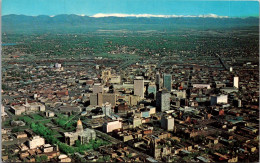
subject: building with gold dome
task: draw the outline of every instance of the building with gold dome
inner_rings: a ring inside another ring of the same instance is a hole
[[[80,118],[77,122],[77,125],[76,132],[82,132],[83,130],[82,120],[81,122]]]
[[[65,132],[64,135],[65,139],[65,143],[67,143],[69,145],[74,145],[76,140],[79,140],[81,144],[84,144],[89,142],[90,140],[95,139],[96,139],[96,132],[92,129],[88,129],[90,128],[83,129],[83,125],[81,120],[79,119],[77,122],[76,132]]]

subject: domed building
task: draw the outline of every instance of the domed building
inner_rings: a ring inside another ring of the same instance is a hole
[[[82,132],[83,130],[83,126],[81,121],[80,118],[77,122],[77,125],[76,132]]]
[[[67,143],[69,145],[74,145],[76,140],[79,140],[81,144],[85,144],[89,142],[90,140],[95,139],[96,139],[96,132],[92,129],[88,129],[90,128],[83,129],[83,125],[81,120],[79,119],[77,122],[76,132],[66,132],[64,133],[65,139],[65,143]]]

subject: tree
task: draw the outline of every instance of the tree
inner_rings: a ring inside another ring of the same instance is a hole
[[[21,131],[21,129],[17,127],[14,128],[10,131],[13,133]]]
[[[47,155],[42,155],[40,156],[36,156],[35,160],[36,158],[36,162],[46,162],[48,159]]]
[[[75,146],[78,147],[82,146],[81,145],[80,141],[78,140],[75,141]]]
[[[65,152],[63,153],[70,154],[75,153],[75,149],[72,147],[66,144],[61,142],[57,142],[57,143],[59,146],[60,151]]]
[[[107,156],[103,156],[105,157],[103,158],[105,162],[109,161],[110,160],[110,156],[108,154]]]
[[[219,153],[223,154],[227,154],[228,150],[225,148],[219,148],[221,149],[217,150]]]
[[[132,156],[131,152],[130,154],[127,155],[128,158],[131,158]]]

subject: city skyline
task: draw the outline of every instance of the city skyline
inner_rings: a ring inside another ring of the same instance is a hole
[[[1,23],[2,40],[2,53],[1,113],[2,123],[1,134],[2,144],[1,161],[7,162],[178,162],[257,162],[259,158],[259,17],[258,2],[248,1],[160,0],[72,0],[4,0]]]

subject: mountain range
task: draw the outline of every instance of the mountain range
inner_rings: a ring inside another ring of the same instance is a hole
[[[118,17],[114,16],[104,17],[95,17],[76,15],[73,14],[67,15],[66,14],[53,16],[42,15],[36,16],[16,15],[13,14],[2,16],[2,32],[9,32],[13,33],[26,32],[43,32],[47,30],[50,31],[54,30],[55,31],[67,29],[89,29],[94,30],[99,29],[104,27],[109,28],[118,29],[131,27],[132,31],[136,28],[140,28],[140,26],[146,26],[154,30],[155,26],[161,26],[160,30],[165,27],[188,28],[194,27],[201,28],[228,28],[248,26],[259,26],[259,18],[254,17],[242,18],[235,18],[201,17],[171,17],[167,18],[163,17]]]

